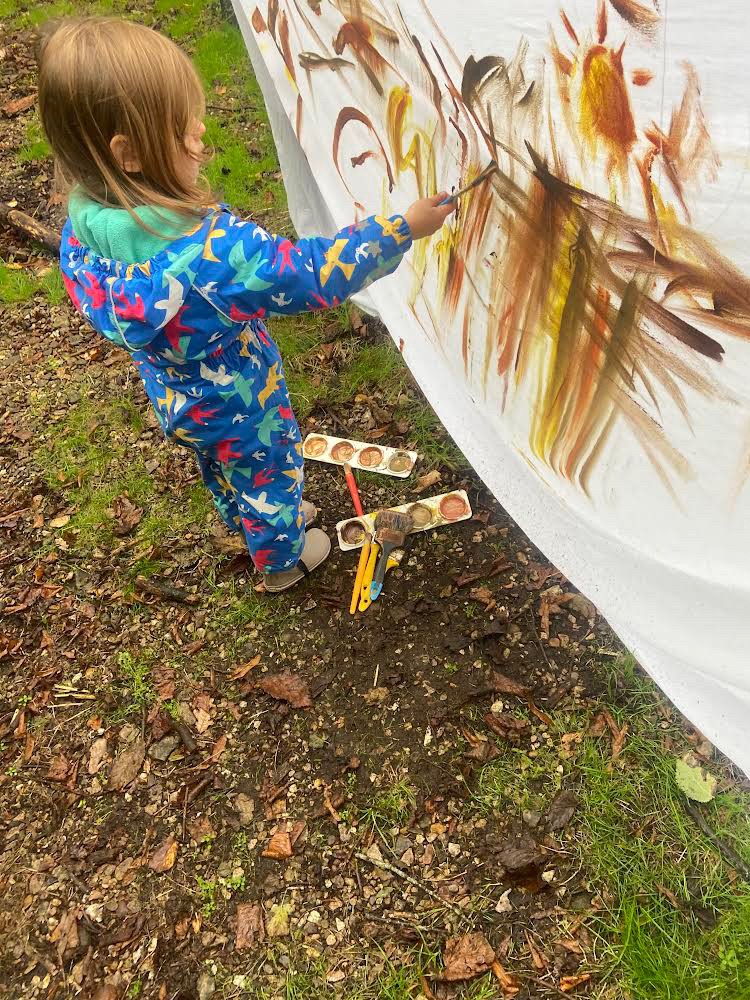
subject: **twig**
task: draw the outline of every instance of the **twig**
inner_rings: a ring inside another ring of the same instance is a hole
[[[13,228],[24,235],[40,243],[52,256],[57,257],[59,253],[61,239],[60,234],[41,223],[25,213],[16,209],[5,203],[0,201],[0,219],[4,220]]]
[[[394,865],[382,859],[375,859],[362,852],[356,852],[355,857],[376,867],[390,872],[392,874],[408,882],[418,889],[438,902],[441,906],[451,910],[457,916],[463,921],[467,920],[466,914],[453,904],[443,899],[435,892],[416,879]]]
[[[733,848],[727,844],[712,830],[700,809],[687,800],[682,800],[683,808],[709,840],[714,844],[726,862],[736,869],[745,880],[750,884],[750,868]]]
[[[529,616],[531,621],[532,629],[537,643],[548,668],[552,671],[552,666],[541,641],[541,638],[537,629],[534,614],[533,608],[529,608]]]

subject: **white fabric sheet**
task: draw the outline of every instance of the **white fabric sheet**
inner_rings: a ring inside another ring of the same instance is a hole
[[[597,606],[674,703],[723,751],[750,774],[750,743],[746,735],[750,690],[746,657],[750,642],[750,389],[750,153],[745,40],[750,16],[740,4],[719,0],[709,8],[686,0],[680,5],[648,0],[595,0],[511,2],[394,0],[233,0],[244,37],[268,107],[295,224],[301,234],[328,233],[370,213],[403,211],[417,195],[464,184],[495,156],[501,169],[495,179],[461,202],[461,210],[441,234],[415,248],[396,273],[370,287],[368,307],[379,313],[440,418],[483,480],[537,545]]]

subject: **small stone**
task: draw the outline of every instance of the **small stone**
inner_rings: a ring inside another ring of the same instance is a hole
[[[335,945],[338,939],[335,934],[331,933],[326,937],[326,944],[331,947]]]
[[[240,824],[243,826],[249,826],[253,820],[255,808],[255,802],[251,797],[243,793],[239,793],[234,800],[234,805],[239,817]]]
[[[409,865],[413,864],[414,860],[414,851],[410,848],[402,854],[400,858],[401,863],[405,865]]]
[[[459,845],[454,843],[449,843],[447,847],[448,853],[451,857],[456,858],[461,854],[461,849]]]
[[[209,1000],[214,995],[216,987],[214,978],[209,972],[204,972],[198,977],[197,986],[198,996],[199,1000]]]
[[[154,759],[160,761],[165,762],[180,743],[179,735],[169,734],[149,748],[148,755]]]
[[[522,814],[523,822],[528,826],[534,828],[541,822],[541,815],[539,812],[531,810],[524,810]]]

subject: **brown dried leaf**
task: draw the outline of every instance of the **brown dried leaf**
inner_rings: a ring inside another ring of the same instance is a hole
[[[492,965],[492,971],[498,981],[503,997],[509,1000],[517,995],[520,990],[520,982],[516,977],[506,971],[497,959]]]
[[[545,856],[535,841],[528,837],[509,840],[497,851],[497,859],[509,874],[514,874],[530,867],[539,867],[543,862]]]
[[[522,736],[529,728],[529,723],[525,720],[517,718],[506,713],[500,713],[496,714],[491,712],[484,715],[484,720],[488,727],[497,735],[512,744],[517,744]]]
[[[91,748],[88,766],[88,773],[92,775],[96,774],[102,762],[107,755],[107,741],[106,737],[102,736],[93,743]]]
[[[260,663],[261,656],[259,654],[245,663],[234,668],[230,676],[230,680],[238,680],[244,677]]]
[[[292,857],[293,853],[292,845],[289,832],[283,831],[279,831],[272,836],[267,848],[263,852],[263,856],[275,860],[287,860]]]
[[[50,520],[49,525],[50,528],[57,529],[61,528],[67,525],[70,521],[70,515],[61,515]]]
[[[167,701],[174,697],[176,688],[174,669],[167,664],[159,664],[151,668],[151,673],[154,687],[159,697],[162,701]]]
[[[178,851],[178,844],[174,837],[169,836],[154,852],[149,862],[149,868],[158,873],[163,873],[170,870],[174,865]]]
[[[528,692],[522,685],[503,674],[496,671],[489,678],[495,692],[515,695],[525,699],[528,698]]]
[[[71,766],[65,755],[61,753],[55,758],[52,761],[46,776],[48,780],[63,782],[68,778]]]
[[[29,109],[35,104],[37,97],[36,92],[25,97],[8,101],[2,106],[2,110],[6,115],[11,116],[22,112]]]
[[[108,984],[101,984],[93,995],[92,1000],[119,1000],[119,993],[115,986]]]
[[[240,903],[237,907],[237,925],[235,946],[237,950],[252,948],[265,939],[265,932],[262,905],[257,903]]]
[[[561,977],[559,989],[563,992],[569,992],[573,990],[577,987],[589,981],[590,977],[590,973],[578,975]]]
[[[488,609],[494,607],[496,603],[494,596],[488,588],[484,587],[479,587],[477,588],[473,588],[469,593],[469,598],[483,604]]]
[[[65,914],[50,935],[50,941],[56,944],[58,954],[62,960],[66,952],[75,951],[79,944],[78,919],[81,914],[80,908],[74,906]]]
[[[258,681],[258,686],[276,700],[286,701],[294,708],[308,708],[312,706],[312,701],[307,684],[302,678],[290,672],[283,672],[278,674],[265,676]]]
[[[547,960],[544,954],[536,945],[530,933],[526,931],[526,938],[534,967],[540,971],[545,971],[547,968]]]
[[[572,791],[561,791],[555,798],[548,809],[546,817],[546,823],[549,831],[551,832],[560,830],[567,826],[575,813],[578,803],[578,798]]]
[[[120,537],[124,537],[128,534],[135,528],[142,518],[143,514],[143,510],[132,503],[126,495],[121,495],[114,500],[112,507],[114,520],[113,529],[114,534]]]
[[[446,942],[444,956],[444,972],[442,978],[447,981],[461,981],[473,978],[486,972],[492,965],[495,960],[495,953],[484,936],[481,932],[466,933],[459,938],[451,938]]]
[[[420,476],[416,481],[414,489],[414,493],[422,493],[436,484],[440,481],[441,475],[439,471],[434,470]]]
[[[126,750],[115,759],[110,772],[108,787],[112,790],[120,791],[132,782],[138,774],[145,756],[145,744],[142,738],[138,737]]]

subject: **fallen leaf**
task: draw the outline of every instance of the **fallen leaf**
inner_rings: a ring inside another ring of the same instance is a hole
[[[50,935],[50,941],[56,944],[58,954],[62,960],[66,952],[75,951],[79,944],[78,919],[82,912],[81,908],[73,907],[64,915]]]
[[[532,962],[535,968],[540,971],[545,971],[547,968],[547,962],[546,957],[542,951],[537,947],[530,933],[526,931],[526,939],[530,952],[532,958]]]
[[[260,663],[261,655],[257,655],[249,661],[234,668],[230,676],[230,680],[238,680],[244,677]]]
[[[93,742],[90,753],[88,767],[88,773],[92,775],[96,774],[102,762],[107,755],[107,738],[103,736]]]
[[[253,821],[255,809],[255,803],[253,799],[244,793],[239,793],[234,800],[234,806],[239,816],[240,826],[249,826]]]
[[[25,764],[30,760],[34,750],[35,742],[34,738],[30,733],[26,733],[25,742],[22,758],[22,762]]]
[[[594,604],[582,595],[575,593],[567,596],[566,607],[572,610],[589,620],[595,619],[597,615],[597,610]]]
[[[138,737],[126,750],[115,759],[110,772],[108,787],[112,790],[120,791],[135,779],[139,772],[145,756],[145,745],[142,738]]]
[[[508,873],[512,874],[523,870],[529,867],[538,867],[544,862],[545,856],[535,841],[528,837],[507,841],[497,852],[498,860]]]
[[[178,845],[174,837],[169,836],[154,852],[149,862],[149,868],[158,873],[163,873],[170,870],[174,865],[178,850]]]
[[[548,829],[551,832],[563,829],[571,820],[576,810],[578,804],[578,800],[575,794],[570,791],[562,791],[555,797],[548,810],[545,818]]]
[[[35,104],[37,97],[36,92],[25,97],[8,101],[2,106],[2,110],[6,115],[11,116],[22,112],[29,109]]]
[[[281,904],[274,904],[271,908],[271,915],[267,925],[267,931],[269,938],[283,937],[289,935],[289,919],[292,912],[292,905],[283,903]]]
[[[237,918],[235,946],[237,950],[252,948],[264,940],[265,935],[262,904],[257,903],[239,903],[237,907]]]
[[[566,976],[561,978],[559,987],[562,992],[569,992],[590,980],[590,974],[580,974],[582,975]]]
[[[119,1000],[119,993],[115,986],[108,984],[103,984],[97,988],[96,992],[93,995],[92,1000]]]
[[[198,733],[201,734],[207,731],[207,729],[211,727],[212,721],[210,714],[201,708],[194,708],[195,726]]]
[[[459,938],[451,938],[446,942],[444,954],[444,972],[442,978],[447,981],[455,982],[474,978],[484,973],[491,968],[496,956],[484,935],[480,932],[466,933]]]
[[[342,982],[346,977],[346,973],[340,969],[329,972],[326,977],[326,981],[330,984],[336,984]]]
[[[489,679],[495,692],[516,695],[525,699],[528,697],[528,693],[522,685],[498,671],[494,671]]]
[[[174,669],[167,664],[159,664],[152,667],[151,672],[154,687],[159,697],[163,701],[167,701],[174,697],[176,688],[175,683],[175,676]]]
[[[143,510],[132,503],[125,494],[116,498],[113,503],[112,508],[114,522],[113,527],[114,534],[120,537],[124,537],[132,531],[142,519],[143,514]]]
[[[494,733],[513,745],[519,744],[520,738],[529,728],[529,724],[527,720],[519,719],[506,713],[495,714],[491,712],[484,715],[484,720],[487,725]]]
[[[302,678],[290,672],[283,672],[278,674],[264,676],[258,682],[258,687],[275,699],[288,702],[294,708],[308,708],[312,706],[312,701],[307,684]]]
[[[492,971],[498,981],[503,997],[509,1000],[517,995],[520,990],[520,982],[516,977],[506,971],[496,959],[492,964]]]
[[[62,515],[51,519],[48,526],[54,529],[58,529],[63,527],[67,525],[70,521],[70,515]]]
[[[389,693],[389,689],[385,687],[376,687],[368,690],[364,696],[364,700],[369,704],[375,704],[384,702],[388,697]]]
[[[473,588],[469,593],[469,598],[475,600],[484,605],[488,609],[495,606],[496,602],[492,593],[487,587],[480,587],[478,588]]]
[[[52,760],[46,776],[48,780],[62,782],[66,780],[70,771],[71,764],[62,753]]]
[[[418,477],[415,483],[414,490],[415,493],[422,493],[436,484],[440,481],[441,475],[439,471],[433,470]]]
[[[213,746],[207,762],[203,763],[216,763],[224,752],[227,742],[227,737],[225,733],[216,740]]]
[[[215,832],[209,819],[205,817],[199,817],[190,821],[187,825],[190,836],[199,844],[214,837]]]
[[[693,752],[689,751],[680,759],[676,761],[676,780],[679,787],[688,798],[701,802],[710,802],[716,794],[717,781],[700,763]]]
[[[263,852],[263,856],[275,860],[287,860],[292,857],[293,853],[292,845],[289,832],[283,831],[279,831],[273,835],[267,847]]]

